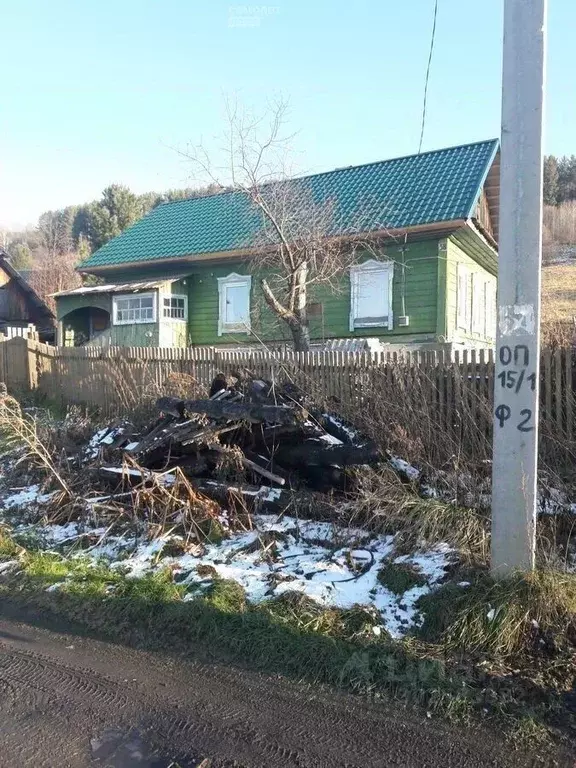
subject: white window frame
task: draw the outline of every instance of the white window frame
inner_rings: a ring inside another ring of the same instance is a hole
[[[472,274],[472,333],[483,336],[485,335],[486,321],[486,300],[485,296],[486,292],[486,281],[484,275],[477,272]]]
[[[244,333],[249,334],[251,331],[251,275],[240,275],[236,273],[232,273],[224,277],[218,279],[219,306],[218,321],[218,336],[231,333]],[[246,323],[234,324],[225,322],[226,312],[226,290],[228,286],[242,287],[246,287],[248,291],[248,319]]]
[[[349,327],[350,332],[366,328],[374,328],[378,327],[393,330],[393,284],[394,266],[393,262],[385,262],[372,259],[361,264],[355,265],[350,268],[350,281],[351,289],[350,304]],[[359,295],[359,280],[360,276],[370,272],[374,273],[383,273],[387,276],[388,298],[388,315],[384,321],[378,319],[372,322],[359,322],[357,318],[357,307]]]
[[[144,324],[152,324],[157,322],[158,314],[158,301],[156,292],[150,293],[140,293],[114,294],[112,303],[113,307],[113,326],[123,325]],[[142,299],[152,299],[152,318],[121,320],[118,319],[118,301],[122,300],[135,299],[135,298]]]
[[[160,295],[159,303],[160,309],[160,317],[161,321],[182,322],[187,322],[188,318],[188,297],[184,294],[174,294],[166,293]],[[163,305],[165,300],[170,300],[175,299],[183,300],[183,306],[184,318],[173,317],[164,315],[167,308]]]
[[[485,335],[487,339],[495,340],[496,334],[496,307],[497,281],[495,278],[491,278],[486,281],[485,288],[485,301],[486,305],[485,314]]]
[[[457,330],[468,334],[472,333],[472,283],[470,270],[466,265],[457,264],[457,313],[456,322]],[[464,285],[464,292],[461,291]]]

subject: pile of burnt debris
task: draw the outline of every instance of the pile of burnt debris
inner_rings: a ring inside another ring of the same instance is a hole
[[[129,427],[111,427],[100,441],[109,448],[121,451],[127,464],[138,468],[124,472],[124,477],[141,476],[142,471],[165,472],[179,468],[198,490],[219,501],[224,501],[231,487],[248,497],[257,497],[263,506],[270,505],[277,508],[286,492],[346,490],[350,482],[348,468],[355,465],[375,464],[384,458],[373,441],[362,435],[353,425],[315,405],[304,393],[291,383],[278,384],[249,376],[225,377],[219,374],[211,385],[209,400],[186,400],[163,396],[156,402],[159,418],[138,435]],[[118,468],[103,467],[100,472],[111,480],[118,477]]]

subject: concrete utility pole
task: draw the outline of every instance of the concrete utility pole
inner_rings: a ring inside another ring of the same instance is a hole
[[[536,489],[539,400],[539,330],[541,273],[543,156],[542,152],[546,0],[505,0],[502,118],[498,316],[494,402],[494,440],[492,494],[492,574],[499,578],[517,570],[531,570],[534,566],[535,552]]]

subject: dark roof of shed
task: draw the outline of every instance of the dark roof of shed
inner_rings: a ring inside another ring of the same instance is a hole
[[[55,319],[55,316],[48,306],[34,290],[20,272],[14,268],[10,261],[9,255],[5,249],[0,246],[0,265],[19,286],[33,304],[42,312],[51,318]],[[31,271],[27,271],[29,275]]]

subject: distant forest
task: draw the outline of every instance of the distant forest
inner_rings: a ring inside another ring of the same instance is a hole
[[[46,212],[41,215],[36,226],[22,231],[0,230],[0,244],[10,256],[13,265],[17,270],[29,272],[28,279],[36,291],[53,307],[54,303],[49,294],[79,286],[83,278],[74,270],[77,264],[163,202],[215,194],[225,190],[215,184],[199,188],[173,189],[163,193],[154,192],[136,195],[128,187],[114,184],[106,188],[99,199],[89,203]]]
[[[100,199],[86,204],[69,206],[65,208],[43,213],[39,218],[37,226],[20,232],[0,231],[0,243],[10,253],[13,265],[19,269],[32,269],[39,260],[67,253],[75,253],[84,258],[120,233],[162,202],[209,195],[220,192],[221,188],[214,184],[200,188],[173,189],[163,193],[152,192],[139,195],[134,194],[128,187],[114,184],[104,190]]]
[[[560,157],[549,155],[544,159],[544,174],[543,261],[547,263],[560,259],[576,257],[576,155]]]

